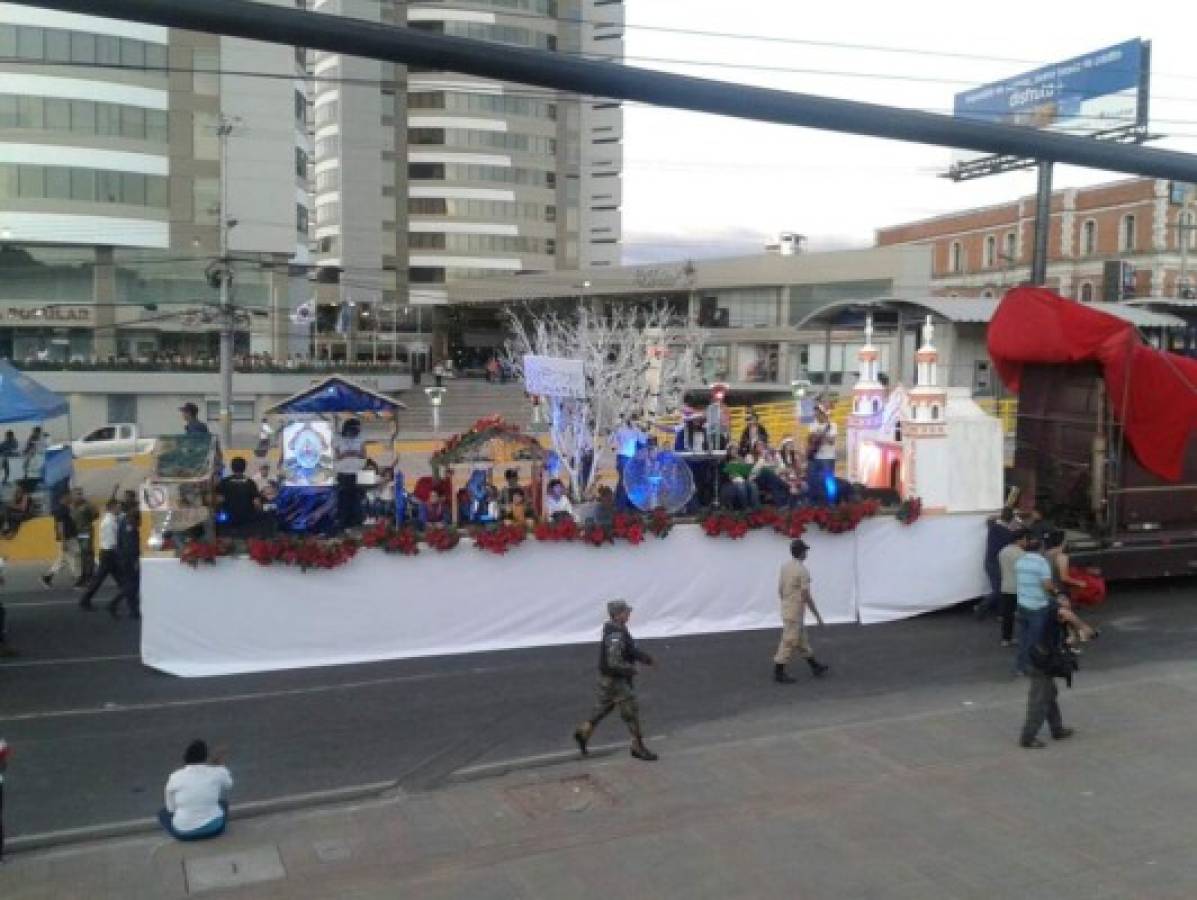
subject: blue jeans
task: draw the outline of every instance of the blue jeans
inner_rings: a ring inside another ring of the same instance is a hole
[[[1040,639],[1047,624],[1051,606],[1036,610],[1029,610],[1019,605],[1017,609],[1016,617],[1019,624],[1018,651],[1016,666],[1017,670],[1024,674],[1029,674],[1031,670],[1030,653],[1031,649]]]
[[[172,820],[172,814],[164,808],[158,811],[158,821],[171,836],[181,841],[193,841],[216,837],[223,833],[227,824],[229,813],[228,801],[222,800],[218,802],[223,813],[218,817],[193,830],[185,831],[179,831],[174,828]]]

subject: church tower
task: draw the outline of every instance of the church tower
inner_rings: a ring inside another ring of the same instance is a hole
[[[938,384],[938,352],[934,345],[934,326],[929,314],[922,329],[922,343],[916,353],[917,384],[908,392],[906,412],[902,419],[903,467],[907,496],[920,496],[927,511],[947,509],[950,472],[946,423],[947,389]]]
[[[886,401],[886,390],[879,377],[880,354],[878,349],[873,343],[873,320],[871,314],[866,317],[864,345],[858,350],[858,377],[852,393],[852,408],[847,424],[847,456],[849,477],[853,480],[861,480],[859,459],[860,437],[863,433],[876,430],[880,425]]]

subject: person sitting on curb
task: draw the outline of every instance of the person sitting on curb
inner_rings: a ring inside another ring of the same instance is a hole
[[[158,812],[158,820],[167,832],[180,841],[189,841],[215,837],[224,832],[229,814],[227,797],[233,786],[233,780],[229,771],[223,764],[223,754],[218,752],[209,759],[207,743],[197,739],[188,744],[184,756],[184,767],[175,771],[169,778],[164,793],[165,807]]]

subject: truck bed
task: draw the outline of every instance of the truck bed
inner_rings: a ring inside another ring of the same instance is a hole
[[[1026,366],[1023,373],[1015,446],[1013,480],[1050,522],[1078,533],[1071,558],[1112,578],[1150,577],[1197,572],[1197,442],[1190,442],[1180,482],[1167,482],[1141,467],[1126,444],[1120,428],[1112,421],[1098,367],[1094,364]]]

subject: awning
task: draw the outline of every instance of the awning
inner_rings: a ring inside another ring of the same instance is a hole
[[[65,415],[68,411],[68,402],[39,383],[16,369],[9,363],[0,360],[0,422],[7,423],[32,421],[39,422]]]
[[[921,298],[902,302],[923,307],[954,323],[965,324],[973,323],[980,324],[988,323],[992,318],[1001,300],[989,298],[948,298]],[[1138,328],[1162,328],[1185,327],[1185,320],[1175,315],[1145,309],[1137,305],[1101,302],[1079,305],[1117,317]]]
[[[394,414],[407,407],[404,403],[372,390],[343,377],[334,375],[330,376],[277,404],[266,411],[267,415],[339,413],[337,414]]]

